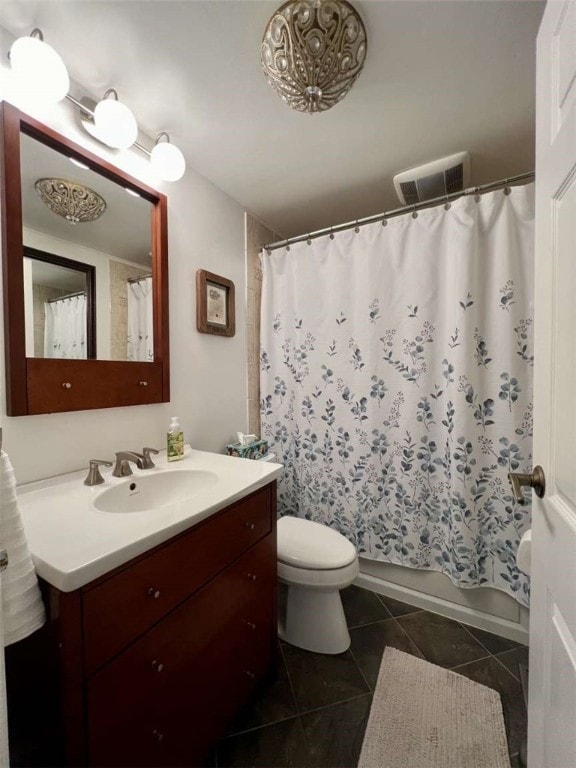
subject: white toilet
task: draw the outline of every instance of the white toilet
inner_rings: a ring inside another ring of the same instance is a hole
[[[359,572],[358,557],[355,547],[340,533],[324,525],[300,518],[285,516],[278,520],[277,534],[278,540],[278,578],[280,583],[279,616],[279,637],[289,643],[310,651],[327,654],[339,654],[347,650],[351,643],[339,591],[351,584]]]

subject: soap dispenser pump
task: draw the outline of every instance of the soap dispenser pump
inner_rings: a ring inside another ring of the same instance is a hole
[[[182,460],[184,456],[184,434],[177,416],[171,417],[171,421],[167,433],[167,461],[175,461]]]

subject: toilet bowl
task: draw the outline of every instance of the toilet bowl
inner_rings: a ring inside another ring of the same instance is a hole
[[[279,614],[279,637],[288,643],[307,650],[327,654],[343,653],[350,645],[350,638],[340,596],[340,590],[350,585],[359,573],[357,550],[344,536],[328,526],[300,518],[286,516],[279,519],[277,531],[278,544]]]

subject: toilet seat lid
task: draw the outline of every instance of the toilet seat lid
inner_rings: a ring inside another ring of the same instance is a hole
[[[337,531],[325,525],[308,520],[291,516],[280,517],[277,525],[278,547],[278,558],[281,562],[294,567],[324,570],[339,568],[347,566],[355,560],[357,553],[353,544]]]

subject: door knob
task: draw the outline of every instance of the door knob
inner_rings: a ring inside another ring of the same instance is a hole
[[[534,491],[539,498],[543,497],[545,493],[545,477],[544,472],[541,466],[535,466],[533,470],[532,474],[509,473],[508,478],[512,486],[513,494],[516,501],[519,505],[524,505],[526,501],[521,489],[523,487],[529,487],[534,489]]]

